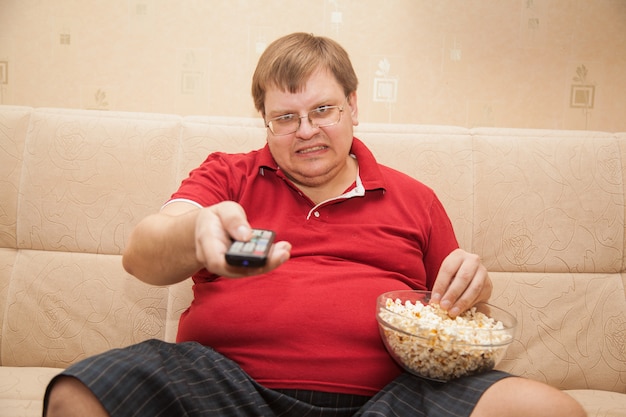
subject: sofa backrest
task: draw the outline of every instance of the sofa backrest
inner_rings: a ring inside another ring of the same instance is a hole
[[[151,287],[129,276],[121,266],[121,254],[130,231],[140,219],[158,209],[189,171],[213,151],[242,152],[263,146],[266,132],[258,118],[182,117],[170,115],[0,106],[0,364],[7,366],[65,366],[90,355],[150,338],[175,339],[178,316],[191,302],[190,280],[169,288]],[[520,326],[518,337],[500,368],[563,388],[593,388],[626,392],[626,305],[624,265],[626,134],[593,132],[402,125],[362,124],[354,133],[370,147],[380,162],[410,174],[435,189],[450,215],[462,247],[481,255],[495,283],[493,302],[517,315]]]

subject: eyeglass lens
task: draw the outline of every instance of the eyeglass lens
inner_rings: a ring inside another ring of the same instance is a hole
[[[312,110],[305,116],[288,115],[287,117],[283,116],[270,120],[267,125],[275,135],[284,135],[296,132],[299,128],[301,123],[301,119],[307,118],[312,127],[323,127],[332,125],[338,123],[340,120],[343,107],[335,106],[328,106]]]

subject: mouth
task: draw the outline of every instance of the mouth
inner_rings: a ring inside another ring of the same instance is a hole
[[[321,151],[328,149],[328,146],[320,145],[319,146],[315,146],[307,148],[306,148],[296,151],[297,154],[303,155]]]

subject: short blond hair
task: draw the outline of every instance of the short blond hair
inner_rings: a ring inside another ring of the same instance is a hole
[[[265,95],[268,88],[277,87],[289,92],[294,93],[301,91],[311,75],[319,69],[326,69],[333,75],[344,90],[345,97],[357,90],[358,80],[348,54],[342,46],[332,39],[305,33],[294,33],[280,38],[271,43],[261,55],[252,79],[252,95],[256,109],[264,115],[265,111],[264,105]]]

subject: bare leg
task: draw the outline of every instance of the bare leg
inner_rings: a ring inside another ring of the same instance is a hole
[[[72,377],[62,376],[54,384],[49,394],[48,405],[43,417],[53,417],[58,416],[71,417],[75,416],[108,417],[108,413],[91,391],[81,382],[77,379]]]
[[[486,391],[480,399],[470,417],[499,417],[504,416],[513,417],[587,417],[586,413],[579,403],[570,396],[553,387],[536,381],[514,377],[510,377],[497,382]]]

